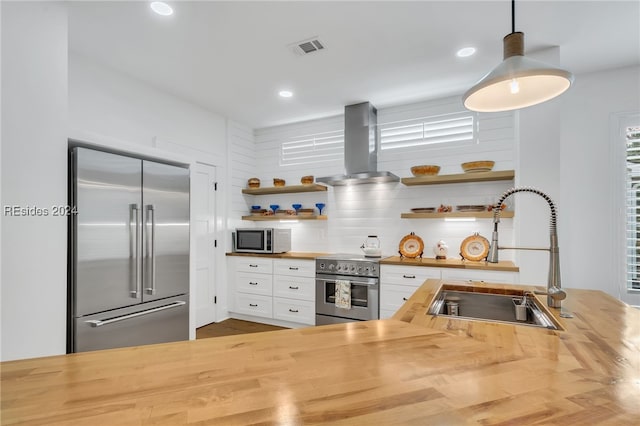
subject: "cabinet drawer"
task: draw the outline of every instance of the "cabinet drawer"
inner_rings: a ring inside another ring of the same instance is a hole
[[[271,296],[273,292],[273,275],[240,272],[236,272],[236,291],[246,293]]]
[[[315,325],[315,303],[311,301],[296,300],[276,297],[273,298],[274,312],[274,318],[304,324]]]
[[[380,286],[380,310],[387,310],[396,311],[412,296],[416,289],[415,287],[382,283]]]
[[[461,269],[447,269],[442,271],[442,280],[457,280],[470,281],[468,280],[501,283],[510,283],[517,284],[519,275],[517,272],[505,271],[491,271],[483,270]]]
[[[315,260],[283,259],[274,259],[274,265],[273,263],[274,274],[283,275],[302,277],[315,277]]]
[[[240,313],[268,318],[273,318],[273,308],[272,297],[268,296],[257,295],[242,293],[236,293],[235,298],[235,311]]]
[[[274,278],[273,291],[273,295],[277,297],[282,297],[300,300],[305,300],[314,302],[315,298],[315,278],[309,278],[305,277],[299,278],[279,275],[275,275]]]
[[[236,271],[244,272],[272,274],[273,270],[273,259],[262,258],[258,257],[245,257],[241,256],[236,258]]]
[[[420,286],[427,279],[441,279],[441,272],[440,268],[425,267],[417,266],[384,265],[382,264],[380,269],[381,273],[381,283],[388,284],[402,285],[416,287]]]

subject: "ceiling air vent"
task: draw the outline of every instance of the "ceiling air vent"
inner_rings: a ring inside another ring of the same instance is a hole
[[[304,55],[320,51],[325,49],[324,43],[319,40],[317,36],[309,39],[302,41],[294,43],[289,46],[299,55]]]

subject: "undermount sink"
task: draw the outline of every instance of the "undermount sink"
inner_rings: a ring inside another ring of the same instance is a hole
[[[449,285],[445,284],[436,295],[431,304],[427,313],[431,315],[444,316],[455,318],[480,320],[538,327],[556,330],[560,329],[551,319],[547,313],[539,306],[537,299],[528,292],[510,289],[509,294],[498,294],[490,293],[491,289]],[[526,293],[526,308],[520,308],[520,319],[516,318],[517,305],[520,305]],[[452,302],[453,307],[447,305]]]

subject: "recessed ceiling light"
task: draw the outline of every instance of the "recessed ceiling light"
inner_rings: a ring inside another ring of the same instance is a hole
[[[285,98],[289,98],[293,96],[293,93],[291,91],[285,90],[283,90],[279,92],[279,96]]]
[[[156,13],[163,16],[168,16],[173,14],[173,9],[167,4],[163,2],[157,1],[155,1],[150,4],[151,9]]]
[[[468,57],[474,54],[475,54],[476,50],[474,47],[466,47],[457,51],[456,55],[459,57]]]

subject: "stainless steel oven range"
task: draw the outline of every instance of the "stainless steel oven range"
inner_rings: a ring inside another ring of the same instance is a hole
[[[379,319],[379,261],[359,255],[352,255],[348,254],[317,258],[316,263],[316,325],[320,325]],[[336,306],[335,299],[336,280],[346,280],[350,282],[351,304],[349,309]]]

